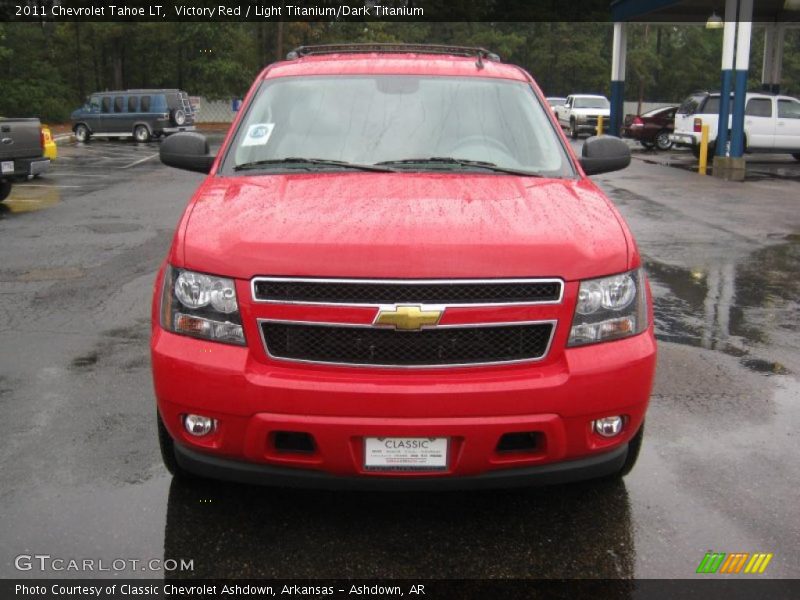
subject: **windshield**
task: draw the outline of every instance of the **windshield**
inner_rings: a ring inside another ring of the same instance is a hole
[[[609,108],[610,105],[608,100],[603,97],[576,97],[574,100],[574,108],[587,108],[602,109]]]
[[[366,166],[382,164],[393,170],[466,171],[514,170],[524,174],[571,177],[574,173],[547,114],[527,83],[485,78],[402,76],[311,76],[268,79],[263,82],[244,116],[225,159],[223,172],[250,171],[323,170],[346,169],[348,164]]]

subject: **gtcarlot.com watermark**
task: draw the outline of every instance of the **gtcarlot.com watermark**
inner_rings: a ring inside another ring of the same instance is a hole
[[[60,572],[84,572],[88,573],[107,572],[119,573],[136,571],[155,572],[189,572],[194,571],[194,560],[179,558],[152,559],[118,558],[107,559],[101,558],[72,558],[58,557],[47,554],[21,554],[15,557],[14,566],[19,571]]]

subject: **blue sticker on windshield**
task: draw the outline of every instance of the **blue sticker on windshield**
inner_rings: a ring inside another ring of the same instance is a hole
[[[244,147],[251,146],[257,146],[266,145],[271,135],[275,125],[274,123],[260,123],[258,124],[250,125],[244,140],[241,145]]]

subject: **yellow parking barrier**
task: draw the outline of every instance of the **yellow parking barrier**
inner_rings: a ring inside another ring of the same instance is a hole
[[[603,116],[599,114],[597,122],[596,134],[599,136],[602,135],[603,131]]]
[[[707,165],[708,146],[709,130],[709,124],[703,124],[701,130],[700,154],[699,158],[698,173],[701,175],[706,175]]]

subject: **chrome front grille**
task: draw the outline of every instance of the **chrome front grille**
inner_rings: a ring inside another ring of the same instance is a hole
[[[323,364],[386,367],[442,367],[486,365],[541,360],[547,355],[556,329],[556,319],[519,320],[519,310],[511,308],[510,322],[498,322],[496,311],[509,307],[561,304],[564,293],[564,281],[556,278],[516,279],[451,279],[388,280],[273,277],[256,277],[251,282],[252,299],[255,303],[259,329],[266,353],[273,359]],[[470,322],[462,324],[442,316],[452,308],[470,309],[484,307],[494,312],[487,322],[480,322],[480,312],[471,311]],[[359,307],[368,322],[339,322],[338,313],[345,307]],[[273,308],[267,305],[308,305],[320,307],[303,310],[301,320],[291,320],[282,309]],[[361,307],[374,308],[376,312],[364,311]]]

